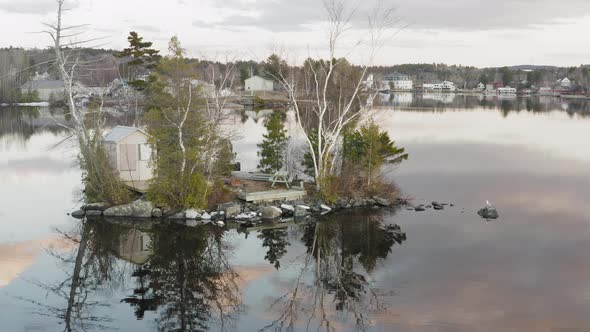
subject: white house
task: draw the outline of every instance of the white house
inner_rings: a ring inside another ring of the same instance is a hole
[[[569,78],[565,77],[564,79],[560,81],[560,83],[561,87],[566,88],[570,88],[572,85],[571,80]]]
[[[423,84],[423,89],[426,90],[432,90],[451,91],[456,91],[457,89],[454,83],[449,81],[445,81],[441,83],[429,84]]]
[[[394,90],[412,90],[413,88],[413,82],[409,76],[395,72],[384,77],[383,83],[390,86]]]
[[[481,82],[477,85],[477,89],[482,91],[486,89],[486,85],[485,85]]]
[[[136,127],[118,126],[110,131],[104,138],[104,145],[108,156],[112,166],[118,171],[120,179],[128,185],[137,189],[146,189],[145,182],[149,180],[153,177],[153,172],[149,164],[152,152],[148,142],[149,135],[144,131]]]
[[[505,87],[501,87],[497,89],[497,93],[503,95],[512,95],[517,93],[517,89],[515,88],[509,87],[511,86],[507,86]]]
[[[274,89],[274,84],[272,80],[269,80],[259,76],[255,75],[245,80],[245,91],[273,91]]]

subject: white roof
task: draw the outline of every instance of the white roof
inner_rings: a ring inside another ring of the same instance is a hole
[[[139,128],[135,127],[123,126],[115,126],[104,138],[105,141],[116,142],[118,142],[122,140],[133,133],[137,131],[139,131],[146,135],[148,134],[143,130]]]

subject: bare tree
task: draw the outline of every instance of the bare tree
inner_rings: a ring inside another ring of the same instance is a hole
[[[342,54],[338,54],[339,42],[349,29],[352,19],[358,14],[356,8],[349,8],[344,0],[324,0],[328,25],[327,60],[318,60],[308,59],[301,69],[295,69],[289,74],[281,73],[281,81],[286,89],[296,115],[296,121],[299,129],[303,132],[313,164],[314,173],[318,190],[322,189],[324,179],[333,174],[339,169],[334,161],[338,158],[341,135],[348,124],[368,114],[372,108],[366,106],[361,92],[367,71],[384,42],[391,34],[392,29],[399,20],[393,16],[393,9],[377,6],[368,18],[368,41],[359,40],[353,48]],[[347,66],[345,57],[365,41],[368,49],[367,62],[359,68],[356,75],[343,74],[340,67]]]

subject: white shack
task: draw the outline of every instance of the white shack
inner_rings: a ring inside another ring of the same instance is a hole
[[[269,80],[259,76],[255,75],[245,80],[245,91],[273,91],[274,89],[274,84],[272,80]]]
[[[149,163],[152,151],[148,143],[149,135],[144,131],[136,127],[118,126],[110,131],[104,138],[104,144],[107,154],[112,165],[119,173],[120,179],[128,185],[141,191],[147,189],[145,182],[149,180],[153,177],[153,173]]]

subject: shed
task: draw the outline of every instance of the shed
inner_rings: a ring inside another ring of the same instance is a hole
[[[135,127],[121,126],[116,126],[104,138],[104,144],[107,154],[112,166],[118,171],[120,179],[128,185],[139,191],[144,191],[147,189],[146,182],[153,177],[153,172],[149,164],[152,152],[148,142],[149,135],[144,130]]]
[[[273,91],[274,89],[274,84],[272,80],[269,80],[264,78],[257,75],[255,75],[245,80],[245,90],[248,91]]]

